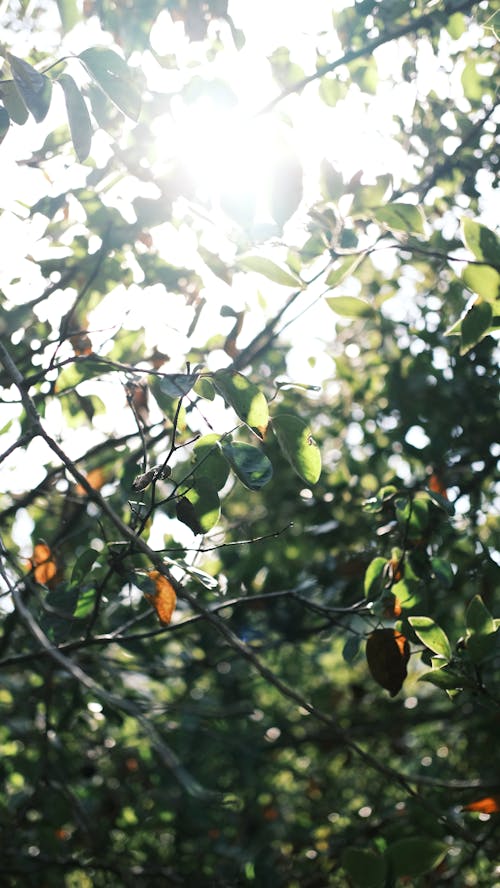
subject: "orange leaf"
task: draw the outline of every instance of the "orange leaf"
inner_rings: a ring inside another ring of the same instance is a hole
[[[95,490],[99,491],[103,486],[105,482],[105,477],[101,468],[94,468],[86,475],[86,479],[89,485]],[[77,484],[75,490],[76,494],[79,496],[83,496],[87,495],[87,492],[81,484]]]
[[[447,499],[448,499],[447,490],[440,476],[434,471],[429,478],[428,486],[431,491],[440,495]]]
[[[494,795],[487,797],[481,799],[464,806],[461,810],[488,814],[500,812],[500,794],[494,794]]]
[[[33,572],[34,578],[36,582],[42,585],[49,585],[52,580],[56,577],[57,571],[57,566],[52,554],[49,546],[43,542],[35,545],[32,558],[29,563],[30,568]]]
[[[156,611],[160,622],[164,625],[168,625],[171,621],[176,604],[176,594],[171,582],[157,570],[152,570],[148,572],[149,578],[154,582],[155,590],[154,594],[144,593],[147,600],[152,604]]]
[[[396,630],[387,628],[376,630],[369,637],[366,646],[366,655],[369,668],[374,680],[382,687],[390,692],[391,697],[396,695],[400,690],[407,675],[407,665],[410,654],[410,648],[407,639]]]
[[[86,331],[81,331],[70,336],[70,341],[76,356],[83,356],[92,354],[92,343]]]

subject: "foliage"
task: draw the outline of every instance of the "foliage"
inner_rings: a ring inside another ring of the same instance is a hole
[[[3,161],[22,193],[3,198],[2,232],[13,244],[1,277],[1,539],[2,869],[5,885],[144,886],[169,884],[318,886],[493,885],[498,838],[500,661],[498,479],[498,350],[500,250],[490,211],[499,163],[493,71],[498,64],[494,4],[462,0],[333,4],[332,26],[314,36],[304,12],[307,49],[275,45],[265,61],[277,95],[245,122],[237,87],[228,76],[227,58],[238,72],[254,48],[241,5],[219,0],[132,4],[62,1],[8,6],[0,98]],[[349,113],[365,115],[388,94],[395,103],[382,154],[369,157],[360,173],[338,163],[329,135]],[[243,144],[265,119],[265,170],[254,176]],[[319,155],[300,155],[306,103],[317,109]],[[178,143],[183,119],[197,122]],[[20,8],[25,16],[23,40],[16,24]]]

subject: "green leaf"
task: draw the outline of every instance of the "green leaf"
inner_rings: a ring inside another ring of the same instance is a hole
[[[461,342],[460,353],[464,354],[480,341],[485,336],[491,325],[493,314],[492,306],[487,302],[481,301],[477,301],[466,314],[462,321],[461,330]]]
[[[475,220],[465,217],[462,221],[462,231],[465,244],[477,260],[486,262],[497,267],[500,265],[500,239],[495,232]]]
[[[458,12],[451,15],[446,26],[446,29],[452,38],[454,40],[458,40],[462,35],[465,31],[466,28],[464,15]]]
[[[385,225],[391,230],[404,232],[409,234],[424,235],[424,229],[425,217],[421,207],[410,204],[398,202],[394,202],[373,210],[371,214],[376,221]]]
[[[465,97],[474,103],[482,100],[483,94],[483,88],[481,82],[481,78],[478,73],[474,61],[471,60],[466,63],[461,77],[461,81]]]
[[[464,683],[462,676],[445,668],[435,669],[420,676],[418,680],[429,683],[443,690],[454,690],[463,689]]]
[[[328,275],[325,282],[327,286],[333,288],[339,285],[353,273],[364,257],[364,253],[350,256],[344,258],[340,263],[336,263],[336,267],[331,270]]]
[[[450,643],[444,631],[429,617],[424,617],[414,616],[407,619],[418,638],[432,651],[450,660],[452,656],[452,652]]]
[[[267,402],[264,395],[257,386],[252,383],[240,373],[229,370],[216,371],[213,377],[214,386],[223,397],[229,406],[233,408],[238,416],[259,438],[263,439],[269,422],[269,415]]]
[[[381,590],[381,582],[384,570],[387,564],[387,559],[377,556],[371,561],[366,570],[364,581],[364,591],[365,597],[371,597],[374,593],[378,595]]]
[[[78,619],[82,619],[88,616],[92,612],[97,593],[94,585],[83,589],[80,594],[75,608],[73,616]]]
[[[2,143],[9,130],[10,124],[10,118],[8,112],[2,107],[0,107],[0,144]]]
[[[139,118],[141,107],[141,96],[133,80],[131,71],[127,64],[117,53],[106,47],[94,47],[83,51],[79,57],[94,80],[117,107],[126,115],[135,121]]]
[[[238,265],[241,269],[256,272],[263,275],[268,279],[275,283],[290,287],[303,289],[305,285],[300,278],[295,276],[288,270],[282,268],[272,261],[264,257],[254,256],[246,256],[238,259]]]
[[[368,849],[354,848],[347,848],[342,852],[341,862],[343,867],[354,884],[355,888],[383,888],[386,877],[386,862],[383,857]]]
[[[13,80],[8,80],[0,83],[0,95],[11,120],[19,125],[23,125],[28,119],[29,113],[15,84]]]
[[[360,647],[361,641],[361,637],[358,635],[350,635],[346,641],[343,647],[342,652],[342,656],[345,662],[350,663],[354,661],[358,654]]]
[[[185,396],[194,386],[198,378],[198,374],[185,374],[180,373],[176,374],[168,374],[161,378],[160,387],[163,393],[172,398],[177,398]]]
[[[229,472],[227,461],[223,456],[219,445],[220,437],[215,434],[211,434],[202,437],[194,445],[192,459],[195,479],[202,477],[209,478],[217,490],[221,490],[224,486],[227,480]]]
[[[33,66],[7,52],[7,58],[11,67],[14,81],[18,91],[22,98],[26,107],[31,113],[37,122],[41,122],[46,117],[50,105],[52,90],[52,82],[47,76],[37,71]]]
[[[464,269],[462,273],[462,279],[466,287],[485,299],[486,300],[496,300],[500,295],[500,275],[497,270],[489,265],[475,265],[469,264]]]
[[[436,578],[445,589],[449,589],[453,586],[454,574],[450,562],[445,559],[437,557],[433,557],[431,560],[432,569]]]
[[[449,847],[439,840],[423,838],[406,838],[395,842],[387,848],[386,852],[392,864],[393,874],[396,878],[401,877],[416,877],[434,869],[444,860]]]
[[[214,387],[211,382],[208,378],[202,376],[199,378],[194,387],[194,391],[202,398],[206,400],[213,401],[215,397],[215,392]]]
[[[99,554],[95,549],[89,548],[82,553],[75,561],[71,577],[71,584],[80,584],[88,579],[88,575]]]
[[[228,443],[221,443],[222,453],[241,482],[251,490],[259,490],[272,479],[273,472],[272,465],[268,457],[256,447],[243,443]]]
[[[92,125],[86,103],[73,78],[66,73],[62,73],[59,77],[57,81],[61,86],[64,92],[65,101],[72,140],[78,160],[82,163],[88,156],[90,151],[92,136]]]
[[[334,296],[326,298],[327,305],[337,314],[343,317],[354,318],[366,317],[372,315],[374,311],[370,303],[358,297],[344,296]]]
[[[196,516],[203,533],[204,533],[216,526],[220,518],[220,502],[216,488],[212,482],[206,477],[196,476],[194,483],[194,487],[185,494],[186,498],[191,502],[194,508]]]
[[[281,450],[298,475],[308,484],[315,484],[319,479],[321,472],[321,457],[319,448],[305,422],[297,416],[290,414],[280,414],[272,418],[272,429],[277,438]]]
[[[76,0],[57,0],[58,9],[64,33],[70,31],[79,20],[80,17]]]
[[[495,632],[495,623],[492,616],[483,601],[480,595],[476,595],[471,601],[466,612],[466,621],[467,629],[472,633],[480,635],[489,635]]]

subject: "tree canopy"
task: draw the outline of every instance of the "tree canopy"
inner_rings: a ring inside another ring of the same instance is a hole
[[[1,867],[5,885],[128,886],[178,885],[397,888],[406,885],[492,886],[498,882],[500,663],[500,580],[498,355],[500,240],[495,228],[498,199],[498,16],[494,3],[465,0],[392,0],[296,4],[184,0],[119,4],[105,0],[21,0],[3,5],[0,94],[1,215],[0,470]]]

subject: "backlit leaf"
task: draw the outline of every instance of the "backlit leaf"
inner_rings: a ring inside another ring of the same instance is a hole
[[[371,633],[367,641],[366,648],[367,663],[373,678],[381,686],[390,692],[391,697],[395,696],[400,690],[407,675],[407,665],[410,655],[410,647],[406,638],[395,629],[389,628],[385,629],[378,629]]]
[[[343,317],[353,318],[362,317],[366,317],[373,314],[373,308],[367,301],[358,297],[350,296],[334,296],[325,298],[328,306],[337,314]]]
[[[238,259],[238,265],[242,270],[253,271],[263,275],[268,279],[275,283],[290,287],[303,289],[305,285],[300,279],[287,270],[279,266],[271,260],[264,257],[256,256],[246,256]]]
[[[185,525],[196,535],[205,533],[199,519],[196,509],[192,502],[185,496],[182,496],[176,503],[176,515],[178,520]]]
[[[419,206],[398,202],[394,202],[373,210],[371,215],[377,222],[381,223],[391,230],[404,232],[410,234],[423,235],[425,218],[422,210]]]
[[[170,581],[157,570],[152,570],[148,572],[149,578],[153,581],[155,589],[153,594],[145,592],[144,594],[146,598],[154,607],[160,621],[164,625],[168,625],[171,621],[176,604],[176,593]]]
[[[321,456],[319,448],[314,439],[309,428],[302,419],[292,414],[279,414],[272,419],[272,429],[277,438],[281,450],[299,476],[308,484],[315,484],[319,479],[321,472]]]
[[[327,286],[333,288],[339,285],[348,277],[353,273],[364,257],[364,254],[359,254],[357,255],[349,256],[337,261],[334,268],[332,268],[327,277],[325,282]]]
[[[500,275],[498,271],[489,265],[477,265],[469,264],[464,269],[462,273],[462,279],[466,287],[486,300],[494,300],[500,297]]]
[[[500,794],[493,794],[490,796],[484,797],[476,801],[463,806],[462,810],[467,811],[488,814],[496,813],[500,812]]]
[[[218,524],[220,517],[220,502],[216,487],[209,477],[203,477],[195,476],[194,485],[186,494],[186,498],[193,506],[196,523],[191,529],[196,533],[202,532],[203,533],[207,532]],[[180,511],[178,511],[177,516],[181,521],[183,520],[180,516]],[[202,529],[194,530],[195,526]],[[185,519],[183,523],[188,523]]]
[[[221,370],[214,374],[213,379],[214,386],[223,397],[227,404],[233,408],[240,419],[260,438],[264,437],[269,421],[269,415],[267,401],[261,390],[240,373],[228,370]]]
[[[487,262],[494,266],[500,266],[500,239],[495,232],[475,220],[465,217],[462,221],[462,229],[465,244],[477,260]]]
[[[432,651],[450,660],[452,656],[452,652],[450,643],[445,633],[431,618],[423,616],[412,616],[408,621],[417,636],[423,643],[427,647]]]
[[[471,601],[466,612],[466,621],[467,629],[471,632],[480,635],[488,635],[495,632],[495,622],[487,607],[485,605],[480,595],[476,595]]]

